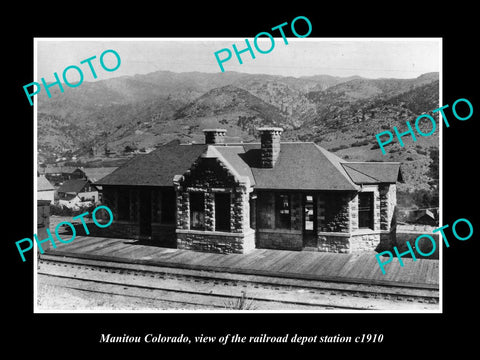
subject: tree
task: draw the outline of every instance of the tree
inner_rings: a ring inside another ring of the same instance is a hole
[[[124,149],[124,153],[130,153],[135,151],[135,148],[130,146],[131,145],[126,145]]]

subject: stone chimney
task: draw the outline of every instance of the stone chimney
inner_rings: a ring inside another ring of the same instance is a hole
[[[273,168],[279,156],[280,152],[280,143],[281,135],[284,129],[277,127],[264,127],[256,129],[260,132],[261,144],[261,160],[263,168]]]
[[[205,144],[223,144],[226,132],[226,130],[224,129],[204,129],[203,131],[205,135]]]

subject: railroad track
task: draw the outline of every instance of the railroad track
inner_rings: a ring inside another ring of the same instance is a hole
[[[235,310],[240,298],[245,297],[253,310],[347,310],[438,310],[439,300],[438,290],[409,288],[394,286],[385,286],[293,279],[265,276],[237,274],[133,264],[66,257],[44,254],[38,261],[37,277],[39,282],[90,293],[115,295],[134,298],[155,300],[176,304],[175,308],[182,308],[182,304],[191,309],[196,305],[200,308],[216,310]]]

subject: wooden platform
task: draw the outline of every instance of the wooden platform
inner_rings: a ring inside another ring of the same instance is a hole
[[[247,254],[217,254],[165,248],[143,244],[135,240],[78,236],[70,244],[58,244],[57,249],[48,249],[45,253],[50,255],[109,261],[116,262],[219,272],[270,276],[308,280],[316,280],[406,287],[430,289],[439,289],[439,260],[421,259],[414,261],[408,258],[402,259],[405,266],[401,267],[397,259],[385,266],[387,274],[383,275],[373,252],[357,254],[342,254],[317,252],[256,249]]]

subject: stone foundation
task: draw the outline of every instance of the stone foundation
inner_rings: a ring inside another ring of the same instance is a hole
[[[317,250],[323,252],[346,253],[358,253],[372,251],[383,251],[390,248],[395,243],[395,239],[392,233],[388,233],[377,231],[370,232],[360,232],[355,234],[333,233],[320,233],[318,236]]]
[[[220,253],[226,254],[231,253],[244,254],[255,248],[255,232],[252,230],[245,233],[236,233],[214,232],[205,231],[185,230],[177,229],[176,233],[177,237],[177,248],[181,249],[205,252]]]
[[[350,253],[350,244],[349,235],[341,234],[328,234],[322,233],[318,235],[318,240],[317,247],[318,251],[323,252],[346,253]]]
[[[381,234],[377,232],[376,233],[372,233],[356,235],[352,235],[350,239],[351,248],[350,246],[351,253],[358,253],[362,252],[375,251],[381,241]]]

